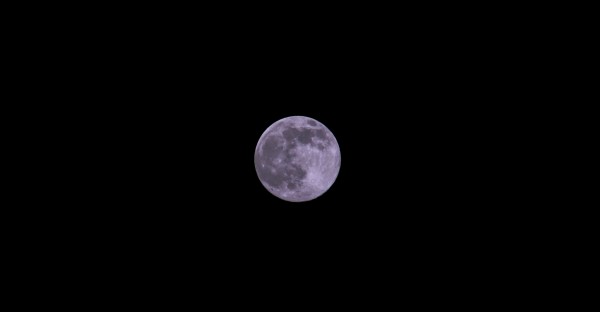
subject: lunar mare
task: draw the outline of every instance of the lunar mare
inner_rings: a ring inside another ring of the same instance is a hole
[[[338,142],[330,130],[317,120],[302,116],[291,116],[277,121],[267,128],[258,141],[255,152],[255,166],[258,177],[265,188],[274,195],[286,201],[297,202],[309,201],[322,195],[332,186],[338,175],[341,163],[341,156]]]

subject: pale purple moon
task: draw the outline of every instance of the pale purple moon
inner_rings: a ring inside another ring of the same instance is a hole
[[[254,161],[258,177],[265,188],[272,194],[281,199],[292,202],[303,202],[312,200],[324,194],[334,183],[339,173],[341,162],[341,156],[338,142],[332,133],[325,125],[314,119],[302,116],[290,116],[277,121],[267,128],[261,136],[256,147]]]

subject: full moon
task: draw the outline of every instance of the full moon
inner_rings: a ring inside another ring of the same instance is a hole
[[[255,151],[254,161],[257,174],[264,187],[271,193],[281,199],[292,202],[303,202],[312,200],[322,195],[333,185],[339,172],[341,163],[341,156],[338,142],[330,130],[317,120],[302,116],[290,116],[277,121],[265,130],[258,141]]]

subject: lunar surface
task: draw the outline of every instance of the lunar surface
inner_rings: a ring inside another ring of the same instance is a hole
[[[338,142],[329,129],[315,119],[302,116],[292,116],[277,121],[265,130],[258,142],[255,152],[255,165],[258,176],[264,187],[272,194],[284,200],[292,202],[303,202],[317,198],[327,191],[334,183],[340,170],[341,156]]]

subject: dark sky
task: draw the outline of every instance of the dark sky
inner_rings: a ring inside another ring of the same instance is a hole
[[[333,23],[321,26],[307,22],[281,28],[279,24],[209,22],[199,18],[175,18],[164,23],[150,22],[84,32],[71,52],[48,56],[64,58],[64,63],[52,61],[45,73],[66,73],[64,78],[51,75],[47,78],[60,82],[61,88],[48,88],[45,95],[73,105],[47,107],[48,112],[61,117],[51,122],[60,135],[40,133],[53,143],[43,152],[55,175],[47,183],[61,190],[47,195],[62,208],[45,213],[79,229],[73,233],[85,238],[84,245],[104,244],[128,253],[145,255],[154,250],[173,255],[180,261],[200,262],[209,253],[214,262],[255,259],[257,253],[279,259],[300,258],[310,262],[334,254],[345,255],[330,263],[334,266],[345,258],[375,255],[378,261],[391,261],[399,250],[411,257],[413,265],[455,252],[466,254],[493,240],[511,202],[505,194],[511,190],[509,161],[519,156],[504,151],[501,135],[511,130],[502,117],[514,101],[505,91],[506,59],[490,54],[489,34],[476,33],[477,28],[430,23],[418,18],[360,20],[349,16],[353,23]],[[296,114],[318,119],[334,133],[340,146],[342,161],[337,181],[323,196],[306,203],[288,203],[273,196],[259,183],[252,158],[256,144],[264,130],[275,121]],[[58,46],[72,39],[50,42]]]
[[[108,202],[116,201],[135,210],[167,213],[167,217],[190,219],[212,216],[224,224],[231,214],[259,222],[282,213],[303,221],[321,219],[333,222],[337,218],[389,220],[396,213],[421,216],[421,206],[447,216],[448,206],[463,207],[473,204],[483,187],[477,182],[488,168],[483,159],[491,152],[486,143],[494,134],[488,131],[496,121],[494,109],[500,99],[480,73],[488,66],[482,57],[469,54],[469,41],[424,28],[417,32],[402,28],[396,31],[367,31],[361,27],[324,31],[291,28],[287,30],[258,27],[252,29],[223,27],[190,40],[191,30],[166,34],[155,32],[133,36],[123,32],[92,52],[98,61],[89,63],[87,70],[96,72],[95,83],[76,85],[76,95],[88,103],[81,111],[80,125],[92,129],[91,137],[98,141],[94,156]],[[276,199],[263,189],[254,172],[253,155],[255,144],[265,128],[278,119],[292,115],[304,115],[318,119],[330,128],[338,139],[342,154],[342,165],[337,182],[322,198],[306,204],[289,204]],[[423,34],[441,37],[435,41]]]
[[[211,11],[155,8],[160,13],[144,14],[149,5],[119,14],[101,14],[97,20],[87,15],[57,31],[42,26],[31,58],[42,86],[27,91],[42,97],[42,107],[30,110],[49,127],[34,133],[37,142],[25,142],[39,149],[32,156],[31,166],[43,170],[30,179],[47,192],[32,192],[23,199],[41,199],[43,204],[29,210],[47,232],[34,239],[47,242],[58,254],[75,254],[65,262],[87,265],[85,271],[111,278],[111,288],[126,276],[134,280],[186,287],[214,276],[206,285],[231,284],[230,280],[245,280],[244,289],[255,289],[269,272],[281,280],[268,283],[279,288],[286,281],[304,280],[319,287],[324,276],[352,287],[381,285],[397,294],[387,284],[409,280],[405,285],[439,285],[445,281],[449,290],[470,271],[474,277],[496,282],[479,273],[509,271],[498,250],[514,246],[507,238],[527,220],[520,207],[535,204],[517,199],[532,187],[513,164],[523,160],[520,148],[536,141],[534,136],[516,142],[518,124],[528,118],[521,104],[532,99],[521,99],[515,90],[528,87],[527,76],[520,82],[516,59],[522,52],[504,45],[493,26],[510,22],[484,24],[488,15],[474,14],[469,20],[439,7],[365,12],[361,7],[351,14],[339,8],[293,19],[287,12],[265,17],[227,8],[220,15]],[[296,114],[318,119],[335,134],[341,149],[341,168],[336,182],[323,196],[306,203],[288,203],[273,196],[261,185],[254,168],[254,148],[263,131],[275,121]],[[58,239],[46,233],[64,233]]]
[[[468,216],[495,200],[482,197],[489,190],[479,182],[495,164],[485,164],[485,137],[479,132],[470,107],[457,101],[451,103],[442,95],[431,95],[428,86],[416,87],[410,83],[412,72],[397,80],[389,76],[374,78],[380,71],[359,71],[352,75],[343,74],[323,77],[315,66],[315,71],[302,71],[292,65],[277,65],[278,71],[290,70],[279,76],[271,73],[267,65],[251,79],[240,81],[223,80],[223,85],[215,89],[201,83],[167,85],[166,89],[139,86],[149,93],[134,101],[124,101],[105,109],[95,134],[102,144],[93,157],[97,187],[91,191],[101,207],[109,207],[108,219],[148,220],[146,225],[196,229],[198,223],[238,235],[246,235],[255,231],[289,231],[295,235],[342,232],[352,235],[364,235],[373,231],[393,231],[399,228],[425,228],[432,233],[449,228],[449,223],[464,224]],[[276,198],[263,188],[254,170],[253,153],[262,132],[275,121],[291,115],[305,115],[321,121],[334,133],[340,145],[342,160],[339,176],[332,188],[321,197],[306,203],[289,203]]]

